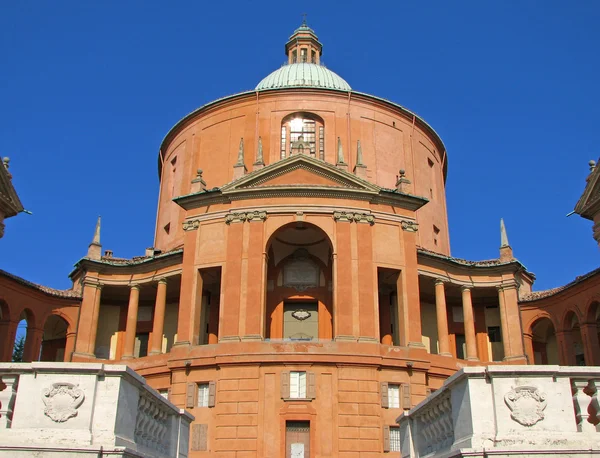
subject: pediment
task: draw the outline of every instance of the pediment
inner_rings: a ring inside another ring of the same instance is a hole
[[[600,167],[596,166],[588,177],[585,189],[582,195],[576,205],[574,212],[580,214],[583,218],[593,219],[593,216],[600,211]]]
[[[333,188],[372,192],[379,192],[379,187],[355,176],[328,163],[305,155],[294,155],[270,165],[260,170],[254,171],[235,181],[230,183],[222,188],[223,193],[239,190],[258,190],[258,188]]]

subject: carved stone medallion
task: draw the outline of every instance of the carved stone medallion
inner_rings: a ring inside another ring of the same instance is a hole
[[[291,314],[294,318],[298,320],[303,321],[307,319],[311,316],[310,312],[304,309],[300,309],[295,311]]]
[[[85,397],[84,392],[76,385],[69,383],[53,383],[51,387],[47,388],[42,391],[42,399],[45,405],[44,414],[55,422],[64,422],[78,414],[77,409],[83,402]]]
[[[537,387],[533,386],[519,386],[515,387],[505,395],[505,401],[511,412],[511,418],[517,422],[524,426],[532,426],[545,418],[544,411],[547,404],[545,394],[539,391]]]

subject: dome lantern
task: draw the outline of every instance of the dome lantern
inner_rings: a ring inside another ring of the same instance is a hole
[[[298,27],[290,37],[285,46],[285,50],[289,64],[300,63],[311,63],[319,65],[322,52],[323,45],[319,42],[314,30],[309,27],[306,22],[306,15],[304,15],[303,21],[300,27]]]

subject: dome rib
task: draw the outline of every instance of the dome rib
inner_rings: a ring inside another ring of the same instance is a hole
[[[285,65],[268,75],[254,89],[258,91],[263,90],[293,87],[315,87],[351,91],[351,87],[345,80],[335,73],[321,65],[310,63],[296,63]]]

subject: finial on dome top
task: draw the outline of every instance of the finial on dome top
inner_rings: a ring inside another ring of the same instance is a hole
[[[307,26],[307,20],[306,22],[307,13],[303,13],[302,16],[303,17],[302,26]]]

